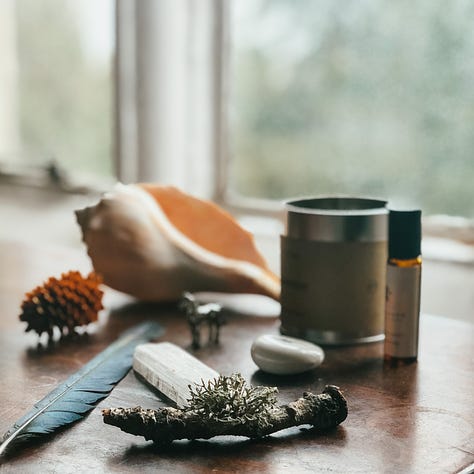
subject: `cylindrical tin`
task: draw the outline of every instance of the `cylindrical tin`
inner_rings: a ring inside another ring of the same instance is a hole
[[[361,198],[337,197],[321,197],[291,201],[286,204],[287,223],[285,236],[281,236],[281,330],[283,334],[304,338],[322,344],[348,344],[383,340],[387,250],[388,214],[385,201]]]

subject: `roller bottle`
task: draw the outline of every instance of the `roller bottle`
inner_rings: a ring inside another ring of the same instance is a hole
[[[384,359],[392,365],[407,364],[417,361],[418,355],[421,273],[422,264],[421,251],[421,210],[403,211],[390,210],[389,217],[389,247],[387,269],[386,303],[385,310],[385,330]]]

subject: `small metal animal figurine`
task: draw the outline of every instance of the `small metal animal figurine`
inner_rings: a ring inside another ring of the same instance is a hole
[[[218,344],[220,328],[225,322],[222,312],[222,306],[216,303],[200,304],[192,294],[188,292],[185,292],[179,305],[179,308],[185,312],[192,336],[192,346],[195,350],[201,347],[201,326],[205,323],[207,323],[209,334],[208,342],[214,344]]]

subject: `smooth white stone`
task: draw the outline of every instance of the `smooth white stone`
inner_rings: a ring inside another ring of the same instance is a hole
[[[251,356],[256,365],[262,370],[269,373],[281,375],[296,374],[310,370],[320,365],[324,359],[324,352],[322,348],[310,342],[295,338],[279,335],[264,335],[257,338],[253,343],[251,349]]]

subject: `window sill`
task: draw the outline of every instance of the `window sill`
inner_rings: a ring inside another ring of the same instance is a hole
[[[472,229],[469,227],[458,227],[453,233],[455,238],[449,238],[449,228],[443,229],[439,224],[435,232],[431,232],[431,228],[424,229],[424,235],[422,243],[422,252],[424,260],[442,261],[457,264],[474,265],[474,238],[471,243],[467,243]],[[279,237],[284,231],[284,225],[281,219],[269,217],[265,216],[261,217],[253,215],[241,214],[238,219],[241,225],[254,235],[264,239],[270,239]],[[458,237],[463,239],[458,240]]]

